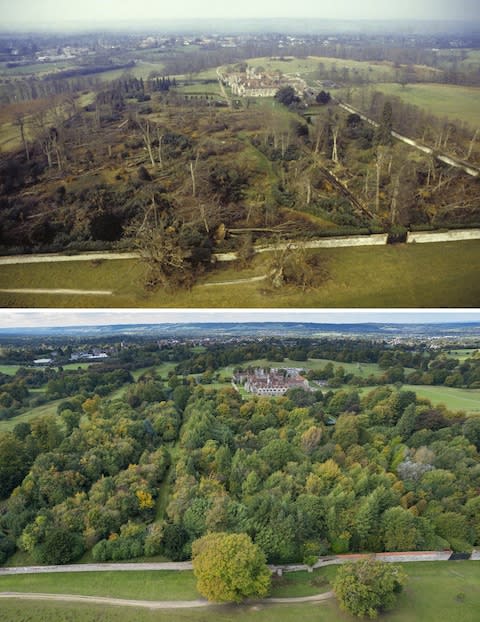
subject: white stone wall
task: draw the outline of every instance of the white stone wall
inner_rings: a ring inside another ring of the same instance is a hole
[[[480,229],[470,229],[466,230],[453,230],[442,232],[409,232],[407,236],[407,243],[419,243],[442,242],[465,240],[475,240],[480,239]]]

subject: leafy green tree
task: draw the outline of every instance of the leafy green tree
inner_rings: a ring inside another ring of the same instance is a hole
[[[79,558],[84,553],[84,541],[81,535],[73,532],[66,528],[58,526],[51,526],[48,530],[42,543],[33,550],[33,556],[36,561],[46,564],[66,564]]]
[[[406,582],[406,575],[400,567],[388,563],[371,560],[363,560],[358,562],[345,564],[340,567],[333,582],[333,587],[341,608],[358,617],[376,618],[380,612],[390,608],[394,605],[397,597]]]
[[[384,545],[386,551],[407,551],[416,549],[419,539],[419,534],[416,525],[416,517],[410,512],[401,507],[393,507],[384,512],[381,523],[383,531]]]
[[[295,89],[291,86],[288,85],[283,87],[276,93],[275,98],[277,101],[286,106],[290,106],[290,105],[298,103],[300,99],[296,94]]]
[[[267,596],[270,587],[271,573],[267,566],[264,554],[251,540],[247,534],[229,534],[220,532],[207,535],[192,543],[192,557],[194,573],[197,578],[197,590],[210,601],[219,602],[240,602],[246,598]]]

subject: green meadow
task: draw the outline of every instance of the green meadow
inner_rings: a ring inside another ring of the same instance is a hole
[[[439,117],[447,117],[453,120],[459,119],[475,128],[480,124],[480,87],[472,87],[438,84],[408,84],[404,87],[396,83],[382,83],[375,85],[375,89],[383,92],[388,95],[397,96],[406,102],[420,107]]]
[[[193,289],[168,292],[164,290],[146,291],[143,286],[144,269],[137,260],[107,260],[99,262],[52,262],[41,264],[0,265],[0,288],[28,288],[102,290],[113,291],[111,295],[52,294],[0,292],[0,307],[191,307],[195,308],[262,307],[299,307],[338,308],[363,307],[373,308],[464,307],[478,307],[480,303],[480,284],[477,267],[480,261],[480,246],[477,241],[460,242],[323,249],[311,251],[317,255],[327,274],[326,279],[317,287],[306,291],[290,286],[274,290],[269,289],[263,281],[247,281],[251,278],[265,275],[268,270],[269,259],[267,253],[257,254],[250,268],[243,270],[230,263],[218,267],[201,277]]]
[[[283,604],[251,603],[240,605],[220,605],[211,608],[157,611],[125,607],[39,601],[22,601],[13,598],[1,600],[2,618],[11,622],[165,622],[244,622],[254,620],[258,622],[296,622],[300,619],[304,622],[352,622],[357,619],[341,611],[333,598],[320,603]],[[401,564],[408,576],[408,582],[393,611],[381,614],[379,621],[392,622],[477,622],[480,605],[480,562],[426,562]],[[99,594],[105,595],[124,590],[123,596],[127,598],[134,592],[133,599],[167,599],[196,598],[192,573],[179,573],[172,577],[162,572],[139,573],[119,572],[115,573],[96,573],[95,580],[87,575],[82,579],[80,574],[72,575],[74,580],[65,578],[69,575],[43,575],[47,579],[31,582],[32,576],[0,577],[0,591],[53,591],[57,593],[68,593],[68,587],[73,589],[69,593]],[[285,575],[288,582],[274,592],[283,596],[296,595],[305,590],[312,580],[308,573],[298,573],[304,576]],[[314,575],[319,584],[316,594],[328,589],[328,582],[335,574],[336,568],[331,566],[321,570]],[[99,574],[118,575],[100,579]],[[86,585],[84,592],[78,585]]]
[[[0,420],[0,432],[11,431],[19,423],[27,422],[34,418],[49,415],[56,415],[58,405],[62,400],[55,400],[48,403],[31,409],[21,414],[11,418],[10,419]]]

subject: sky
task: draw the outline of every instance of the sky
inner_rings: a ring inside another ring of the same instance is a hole
[[[67,310],[59,309],[47,310],[43,309],[33,310],[0,310],[0,328],[38,327],[91,325],[171,323],[246,322],[273,322],[277,321],[294,322],[339,323],[419,323],[480,321],[480,310],[474,311],[415,310],[411,311],[391,310],[337,310],[333,311],[292,309],[278,310],[169,310],[89,310],[79,309]]]
[[[163,0],[81,0],[77,2],[64,0],[0,0],[0,26],[25,23],[54,22],[58,24],[77,20],[95,22],[118,20],[138,21],[169,19],[223,18],[227,19],[252,18],[313,18],[336,19],[393,19],[478,20],[480,16],[480,3],[476,0],[403,0],[397,3],[390,0],[338,0],[326,2],[319,0],[297,0],[293,2],[274,0],[242,0],[242,2],[228,2],[216,0],[183,0],[179,2],[167,2]]]

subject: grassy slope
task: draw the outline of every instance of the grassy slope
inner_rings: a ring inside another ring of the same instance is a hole
[[[59,399],[31,409],[17,416],[10,419],[0,421],[0,432],[4,432],[12,430],[18,423],[27,422],[33,418],[48,415],[56,415],[58,404],[64,400]]]
[[[459,119],[475,128],[480,124],[480,108],[478,104],[480,97],[480,88],[437,84],[416,84],[408,85],[404,88],[398,84],[388,83],[375,85],[376,89],[384,92],[388,95],[398,96],[407,102],[427,110],[440,117],[446,116],[453,120]]]
[[[121,260],[105,261],[97,266],[84,262],[15,265],[0,267],[0,287],[37,288],[113,289],[113,296],[96,296],[0,293],[0,306],[9,307],[303,307],[478,307],[480,303],[480,283],[476,269],[480,260],[480,246],[476,241],[448,243],[329,249],[315,251],[327,267],[329,278],[320,288],[305,292],[291,287],[267,293],[262,282],[206,287],[201,283],[219,282],[265,274],[269,260],[267,254],[257,256],[252,267],[245,271],[236,269],[233,265],[221,266],[210,273],[189,291],[146,293],[142,288],[142,267],[135,261]]]

